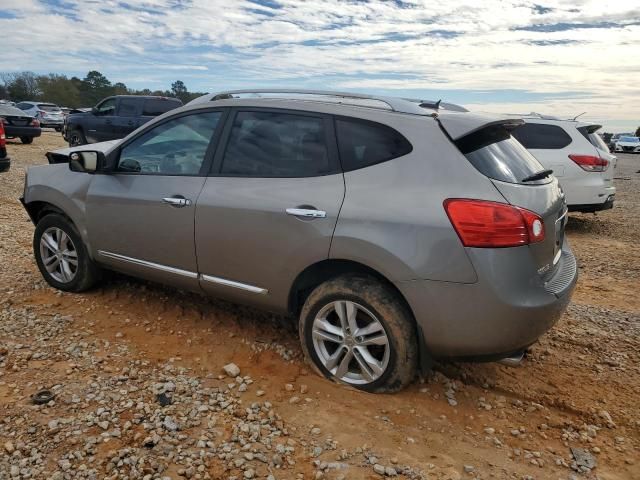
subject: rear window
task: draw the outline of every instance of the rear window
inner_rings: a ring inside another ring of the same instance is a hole
[[[473,133],[455,142],[459,149],[476,169],[489,178],[510,183],[520,183],[524,179],[545,169],[532,154],[527,151],[504,127],[494,126]],[[546,183],[547,178],[538,182]]]
[[[515,129],[512,133],[515,138],[525,147],[529,149],[561,149],[569,145],[572,140],[570,136],[562,127],[555,125],[531,123],[527,123]]]
[[[344,171],[350,171],[366,167],[408,154],[412,151],[412,146],[408,140],[397,131],[385,125],[369,121],[346,119],[336,119],[336,129],[340,159]]]
[[[57,105],[53,104],[38,104],[38,108],[41,110],[49,112],[60,112],[61,110]]]
[[[24,111],[15,107],[8,105],[0,105],[0,115],[13,116],[24,116],[26,115]]]
[[[157,116],[167,112],[178,107],[183,104],[178,100],[172,99],[146,99],[144,103],[142,115],[145,116]]]

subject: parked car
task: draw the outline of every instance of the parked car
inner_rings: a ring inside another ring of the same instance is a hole
[[[631,153],[640,153],[640,138],[636,136],[620,136],[614,143],[614,152]]]
[[[616,190],[613,181],[616,157],[610,154],[607,146],[596,132],[600,129],[600,125],[560,119],[542,115],[534,114],[523,117],[526,123],[513,131],[513,136],[532,153],[545,168],[551,170],[558,179],[565,194],[569,211],[594,212],[613,208]]]
[[[116,139],[121,139],[142,125],[155,117],[183,105],[178,98],[151,96],[121,95],[106,98],[90,111],[83,113],[71,113],[67,116],[63,136],[70,146],[82,145]]]
[[[16,104],[16,107],[22,110],[29,115],[35,118],[39,121],[42,128],[53,128],[57,131],[61,131],[63,126],[64,118],[62,110],[56,105],[52,103],[29,101],[24,101]]]
[[[6,138],[20,138],[21,142],[25,144],[29,144],[33,142],[33,138],[37,137],[41,135],[41,129],[39,121],[35,118],[26,114],[24,111],[12,106],[0,104],[0,121],[4,126]]]
[[[10,170],[11,160],[7,153],[6,146],[6,141],[4,129],[4,126],[2,122],[0,122],[0,173]]]
[[[47,155],[54,164],[29,168],[22,200],[35,225],[34,254],[41,273],[50,285],[64,291],[82,292],[98,282],[102,269],[109,269],[297,317],[303,350],[316,369],[325,376],[367,391],[394,391],[411,382],[418,366],[426,370],[432,358],[500,359],[521,352],[554,324],[569,302],[577,277],[576,262],[564,234],[568,211],[557,180],[509,133],[523,121],[509,118],[426,108],[405,99],[324,92],[279,92],[280,98],[243,98],[243,91],[205,96],[155,119],[122,140],[65,149]],[[65,156],[69,165],[57,163]]]

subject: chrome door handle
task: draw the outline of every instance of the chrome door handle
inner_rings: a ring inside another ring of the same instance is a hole
[[[325,211],[312,209],[294,208],[287,208],[286,211],[287,214],[300,217],[313,218],[325,218],[327,215]]]
[[[178,197],[166,197],[162,199],[162,203],[166,203],[178,208],[180,208],[191,205],[191,200],[189,199]]]

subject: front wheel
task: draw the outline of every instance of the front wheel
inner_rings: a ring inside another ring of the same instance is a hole
[[[74,225],[65,217],[59,214],[49,214],[39,220],[35,229],[33,245],[35,258],[40,272],[49,285],[60,290],[72,292],[80,292],[91,288],[100,278],[100,269],[89,256],[82,240]]]
[[[413,317],[395,291],[375,278],[361,275],[346,275],[325,282],[316,288],[308,297],[301,312],[299,327],[300,339],[306,356],[318,372],[328,378],[368,392],[392,392],[402,389],[415,378],[418,360],[418,351]]]
[[[87,143],[85,136],[81,130],[74,129],[74,130],[69,131],[67,135],[68,139],[69,147],[79,146],[84,145]]]

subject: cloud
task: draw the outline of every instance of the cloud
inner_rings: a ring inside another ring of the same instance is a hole
[[[311,88],[368,89],[387,93],[455,91],[464,104],[510,109],[514,105],[531,105],[554,114],[565,107],[570,114],[580,107],[604,119],[630,119],[637,113],[637,80],[640,67],[640,8],[631,2],[604,3],[599,0],[502,0],[439,2],[416,0],[397,1],[295,0],[3,0],[0,29],[4,34],[0,70],[58,71],[82,76],[90,69],[98,69],[116,81],[142,87],[139,78],[168,84],[178,77],[188,81],[191,89],[210,90],[252,86],[305,86]],[[484,90],[498,100],[476,103],[475,92]],[[501,91],[518,92],[518,101],[504,101]],[[580,99],[566,92],[582,92]]]

